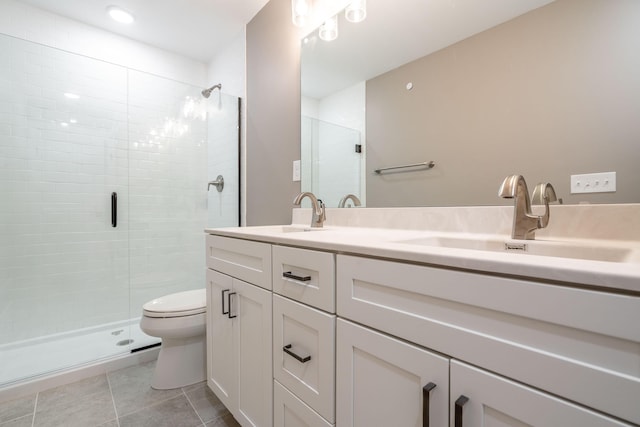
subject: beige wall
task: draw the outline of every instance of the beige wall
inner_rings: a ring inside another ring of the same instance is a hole
[[[246,33],[246,86],[247,109],[246,132],[246,225],[283,224],[291,222],[292,201],[300,190],[300,182],[292,182],[292,162],[300,158],[300,101],[299,38],[297,30],[290,20],[291,6],[290,0],[271,0],[266,5],[247,26]]]
[[[596,203],[640,202],[640,56],[638,49],[640,38],[640,0],[560,0],[367,82],[367,206],[425,206],[511,203],[497,197],[498,188],[506,174],[524,174],[531,189],[539,181],[550,181],[567,204],[585,201]],[[618,192],[613,193],[570,195],[570,174],[616,171]],[[377,176],[372,171],[377,168],[429,160],[437,162],[433,170]],[[404,89],[408,82],[414,83],[411,92]]]

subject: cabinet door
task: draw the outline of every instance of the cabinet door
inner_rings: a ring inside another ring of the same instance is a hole
[[[243,427],[253,426],[268,427],[272,425],[273,386],[272,361],[272,293],[247,283],[237,280],[233,280],[234,293],[232,293],[230,309],[234,324],[235,345],[238,368],[237,377],[238,391],[237,411],[233,414]]]
[[[452,359],[450,375],[451,398],[450,419],[451,426],[476,427],[522,427],[526,426],[557,427],[577,426],[584,427],[595,427],[632,426],[574,404],[460,362]]]
[[[228,311],[228,294],[232,292],[233,284],[233,278],[209,269],[206,273],[207,285],[207,325],[206,329],[207,337],[207,383],[210,388],[227,408],[233,412],[237,393],[237,381],[235,373],[237,371],[233,332],[233,319],[229,318]]]
[[[404,427],[446,426],[448,421],[449,377],[449,360],[418,347],[338,318],[337,326],[336,425],[360,427],[385,426]],[[429,391],[423,389],[431,383],[436,386]]]

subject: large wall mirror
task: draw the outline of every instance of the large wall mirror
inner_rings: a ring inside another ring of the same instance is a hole
[[[315,192],[328,206],[335,207],[343,196],[352,192],[368,207],[495,205],[511,203],[496,196],[505,175],[523,174],[531,190],[537,182],[551,182],[564,203],[640,203],[640,24],[640,0],[400,0],[394,1],[368,0],[366,20],[358,23],[348,22],[338,13],[338,37],[332,41],[321,40],[316,30],[302,40],[301,58],[302,92],[302,190]],[[571,175],[616,172],[616,192],[571,193]],[[420,166],[374,172],[378,169],[424,163],[435,162],[432,168]]]

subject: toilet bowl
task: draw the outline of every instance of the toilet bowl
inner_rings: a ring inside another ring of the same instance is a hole
[[[148,335],[161,338],[162,342],[151,385],[155,389],[173,389],[204,381],[206,377],[206,328],[205,324],[206,316],[206,289],[200,289],[171,294],[149,301],[143,305],[143,315],[140,321],[141,330]]]

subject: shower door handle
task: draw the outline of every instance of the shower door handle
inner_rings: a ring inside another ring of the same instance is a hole
[[[111,197],[111,219],[112,227],[116,228],[117,224],[117,194],[116,192],[112,192]]]

